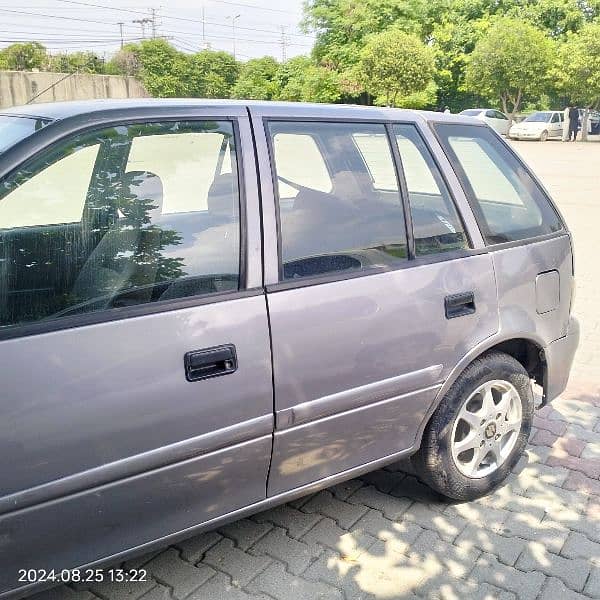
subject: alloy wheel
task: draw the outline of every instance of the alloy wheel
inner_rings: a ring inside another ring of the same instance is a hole
[[[451,438],[451,447],[452,457],[457,468],[463,475],[472,478],[483,478],[497,470],[506,460],[517,442],[522,422],[522,408],[520,396],[515,387],[510,382],[503,380],[493,380],[480,385],[463,404],[454,423]]]

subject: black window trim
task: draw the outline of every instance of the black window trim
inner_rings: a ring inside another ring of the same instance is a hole
[[[455,157],[446,147],[438,131],[438,127],[449,124],[441,121],[430,121],[429,126],[443,152],[455,173],[479,228],[486,248],[492,251],[510,248],[561,237],[568,233],[564,219],[544,185],[523,160],[519,156],[506,140],[501,137],[497,132],[490,128],[493,134],[525,171],[536,185],[558,218],[561,228],[555,232],[527,237],[522,239],[497,243],[491,243],[487,241],[486,233],[490,233],[475,194],[468,181],[468,177]],[[460,123],[460,126],[488,128],[485,124]],[[460,177],[460,173],[464,174],[464,179]]]
[[[131,318],[210,304],[264,294],[263,288],[247,288],[247,203],[239,119],[245,117],[204,114],[165,114],[155,113],[147,116],[139,116],[124,114],[117,116],[109,116],[93,123],[67,129],[60,135],[51,139],[8,170],[0,178],[0,182],[10,176],[24,165],[36,159],[51,148],[75,136],[112,127],[133,124],[173,122],[203,122],[207,121],[228,122],[232,125],[238,181],[239,225],[240,229],[238,289],[141,304],[128,307],[113,308],[71,316],[0,327],[0,341],[42,334]],[[53,121],[44,129],[48,130],[53,123],[60,124],[60,121]]]

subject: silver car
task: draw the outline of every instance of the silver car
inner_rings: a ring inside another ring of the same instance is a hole
[[[465,117],[382,108],[192,100],[133,100],[41,104],[11,109],[0,116],[0,532],[0,597],[19,596],[65,580],[88,582],[98,566],[114,563],[411,456],[419,477],[449,499],[470,500],[489,493],[501,484],[526,447],[534,413],[533,383],[540,387],[544,405],[564,391],[578,340],[578,325],[571,315],[574,272],[571,236],[545,189],[513,150],[489,127]],[[119,577],[139,577],[132,568]]]

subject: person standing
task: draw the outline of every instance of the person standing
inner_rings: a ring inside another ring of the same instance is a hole
[[[570,132],[569,125],[569,117],[570,107],[566,106],[564,110],[563,117],[562,141],[564,142],[569,141],[569,136]]]
[[[576,141],[579,127],[579,109],[574,106],[569,108],[569,142],[572,136],[572,141]]]

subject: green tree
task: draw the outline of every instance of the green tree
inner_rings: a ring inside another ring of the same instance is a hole
[[[294,101],[330,103],[338,101],[340,97],[340,91],[338,75],[332,70],[317,64],[310,58],[305,56],[298,56],[287,61],[280,66],[276,78],[278,86],[280,90],[276,99]]]
[[[399,102],[412,94],[423,92],[432,81],[434,73],[434,60],[432,50],[426,46],[415,36],[392,28],[370,37],[360,54],[360,58],[356,73],[359,81],[363,84],[365,90],[376,98],[376,103],[395,107]]]
[[[104,61],[92,52],[87,51],[85,52],[78,52],[67,54],[61,54],[50,57],[48,61],[48,69],[51,71],[66,73],[87,73],[100,74],[104,73],[105,69]]]
[[[115,54],[111,60],[105,65],[105,72],[109,74],[129,76],[138,76],[141,68],[141,64],[138,54],[129,47],[125,47]]]
[[[133,53],[139,65],[138,75],[147,91],[154,97],[178,97],[187,95],[188,89],[186,78],[189,71],[186,56],[177,50],[166,41],[161,39],[145,40],[138,44],[125,46],[124,50]]]
[[[35,69],[41,70],[45,66],[47,59],[47,54],[46,49],[41,43],[35,42],[27,42],[25,43],[16,43],[9,46],[1,52],[2,56],[3,68],[10,70],[27,71],[31,71]]]
[[[548,72],[552,65],[553,49],[551,42],[542,32],[529,23],[516,19],[501,17],[495,19],[485,34],[477,43],[469,58],[466,73],[465,85],[467,89],[492,101],[500,101],[503,111],[508,115],[511,122],[520,108],[525,96],[536,96],[541,94],[548,83]]]
[[[239,76],[232,91],[232,96],[236,98],[241,98],[261,100],[271,100],[277,97],[279,92],[279,85],[276,78],[279,68],[279,63],[273,58],[269,56],[253,59],[248,61],[241,67]]]
[[[587,139],[587,122],[589,115],[589,108],[600,108],[600,22],[584,25],[579,33],[570,35],[559,49],[553,76],[557,89],[567,97],[571,103],[578,104],[586,108],[582,126],[582,139]]]
[[[230,97],[239,73],[239,64],[230,53],[222,51],[204,50],[192,55],[186,55],[185,79],[186,95],[194,97],[217,98],[226,98]]]

